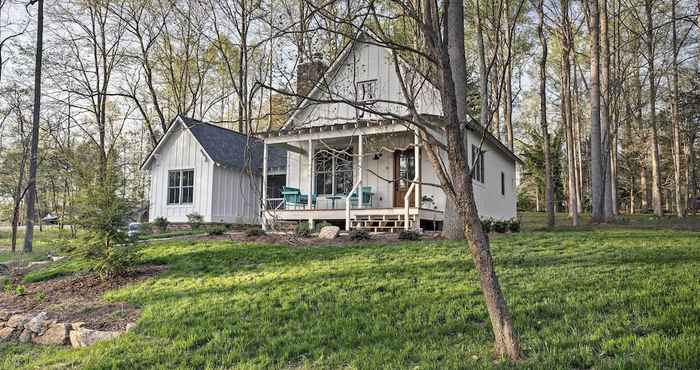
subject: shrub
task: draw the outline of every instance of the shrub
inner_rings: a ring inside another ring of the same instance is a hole
[[[482,229],[486,234],[490,233],[492,231],[493,227],[494,220],[491,218],[487,218],[489,219],[481,219],[481,223]]]
[[[521,228],[520,221],[516,218],[514,218],[509,221],[508,226],[509,230],[513,233],[518,233],[520,230],[520,226]]]
[[[153,223],[159,230],[159,232],[164,233],[166,232],[169,224],[169,221],[164,217],[157,217],[159,218],[155,218]]]
[[[294,233],[296,236],[301,237],[307,238],[311,236],[311,230],[308,225],[308,224],[304,222],[301,222],[297,224],[295,228]]]
[[[351,240],[358,241],[363,240],[367,240],[371,239],[371,237],[368,231],[363,229],[354,229],[350,231],[349,236]]]
[[[187,214],[186,216],[190,225],[191,230],[197,230],[199,229],[201,225],[203,220],[203,216],[197,213]]]
[[[125,199],[119,196],[121,182],[115,171],[109,170],[102,179],[96,179],[86,178],[76,200],[76,224],[86,230],[83,236],[74,243],[73,254],[90,262],[92,270],[96,271],[100,277],[105,278],[120,274],[136,263],[138,250],[136,244],[129,240],[126,233],[128,216],[131,208]]]
[[[498,220],[494,220],[492,226],[493,224],[493,230],[498,233],[504,233],[508,230],[508,226],[509,222],[508,221]]]
[[[413,240],[411,241],[420,240],[422,235],[418,232],[414,230],[401,230],[399,234],[398,239],[403,240]]]
[[[213,226],[208,229],[207,233],[211,236],[223,235],[225,233],[226,229],[224,226]]]
[[[245,235],[248,237],[256,237],[260,236],[265,235],[265,233],[261,228],[253,227],[254,228],[249,228],[245,231]]]

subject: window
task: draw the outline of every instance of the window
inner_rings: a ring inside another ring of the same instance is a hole
[[[483,151],[479,152],[479,148],[472,144],[472,169],[473,179],[479,182],[484,183],[485,178],[484,169],[484,160],[485,152]]]
[[[501,193],[504,197],[505,193],[505,175],[502,171],[501,173]]]
[[[377,79],[372,80],[357,82],[357,89],[358,99],[356,100],[363,102],[372,101],[376,99],[376,95],[377,91],[376,87],[377,85]]]
[[[351,151],[339,152],[335,152],[324,150],[316,153],[314,161],[315,177],[315,193],[320,195],[343,194],[349,193],[353,186],[353,172],[352,163],[353,163]]]
[[[168,181],[167,204],[189,204],[193,203],[194,177],[194,170],[177,170],[168,172]]]

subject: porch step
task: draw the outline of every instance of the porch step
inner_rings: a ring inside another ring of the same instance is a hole
[[[355,215],[351,221],[351,229],[363,229],[372,232],[398,232],[405,229],[406,221],[404,215],[394,215]],[[410,229],[415,225],[416,217],[415,215],[409,216],[408,223]]]

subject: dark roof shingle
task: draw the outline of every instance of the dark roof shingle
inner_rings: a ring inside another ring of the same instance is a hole
[[[240,169],[251,168],[258,170],[262,168],[263,154],[263,144],[262,140],[205,122],[183,116],[179,116],[193,135],[213,161],[223,166]],[[276,148],[268,147],[268,168],[279,168],[286,167],[286,151]]]

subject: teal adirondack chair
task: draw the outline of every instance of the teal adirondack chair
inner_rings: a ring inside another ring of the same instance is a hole
[[[291,206],[296,207],[300,206],[304,209],[308,204],[308,195],[301,193],[300,189],[291,187],[285,186],[281,188],[281,193],[283,197],[285,203],[285,207]],[[316,195],[312,193],[312,199],[311,197],[312,204],[312,208],[316,208]]]
[[[374,194],[371,186],[362,186],[362,207],[368,207],[366,206],[372,207]],[[350,199],[352,207],[357,207],[358,203],[358,198],[359,188],[357,191],[353,193]]]

